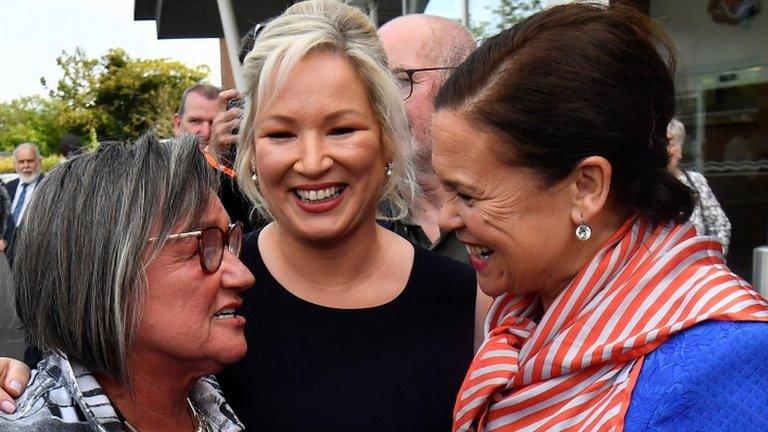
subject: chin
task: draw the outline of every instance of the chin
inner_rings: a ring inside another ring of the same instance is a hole
[[[312,243],[332,243],[338,241],[346,236],[350,231],[350,223],[349,218],[339,217],[337,218],[329,218],[325,220],[313,220],[308,223],[298,224],[297,234],[303,239]]]
[[[514,280],[510,277],[510,271],[507,267],[500,266],[500,256],[495,254],[489,267],[482,271],[476,272],[477,282],[481,291],[491,297],[497,297],[508,292],[514,292],[516,285]]]
[[[39,176],[39,172],[34,174],[28,174],[30,175],[24,174],[19,174],[19,179],[21,183],[31,183],[35,181]]]
[[[497,283],[485,282],[478,279],[478,284],[481,291],[487,295],[491,297],[495,298],[508,292],[513,291],[509,287],[502,284]]]
[[[235,363],[241,359],[246,355],[247,349],[247,345],[243,337],[242,343],[234,343],[230,346],[224,348],[217,352],[216,360],[223,365],[227,365]]]

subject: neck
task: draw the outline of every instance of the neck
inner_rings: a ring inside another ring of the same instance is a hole
[[[590,239],[583,242],[573,237],[569,249],[574,252],[570,257],[560,260],[560,267],[567,269],[565,276],[551,284],[549,289],[545,289],[540,292],[541,301],[545,311],[554,303],[558,296],[562,293],[581,270],[588,265],[595,255],[604,244],[622,225],[626,220],[629,215],[611,213],[597,218],[594,223],[590,223],[592,230],[592,235]]]
[[[196,427],[190,414],[186,396],[198,378],[192,374],[182,373],[177,368],[151,361],[143,361],[134,357],[128,364],[129,385],[125,385],[107,376],[94,374],[111,402],[127,421],[138,431],[193,431]]]
[[[359,285],[359,281],[366,280],[380,268],[381,260],[385,257],[382,233],[383,228],[379,227],[371,216],[370,221],[353,232],[330,241],[318,242],[310,242],[282,228],[277,222],[266,227],[263,234],[273,239],[270,243],[280,246],[274,248],[285,268],[291,269],[292,276],[323,290],[330,291],[348,291]],[[264,252],[270,248],[259,248]]]
[[[418,182],[421,193],[414,200],[411,217],[412,221],[420,226],[432,243],[436,242],[440,235],[440,230],[437,222],[440,210],[446,198],[446,192],[442,187],[436,174],[432,172],[419,174]]]

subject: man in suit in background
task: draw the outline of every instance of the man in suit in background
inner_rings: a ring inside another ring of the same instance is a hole
[[[38,149],[33,143],[24,143],[17,146],[14,151],[14,167],[18,175],[18,178],[4,185],[11,200],[11,212],[7,219],[5,232],[1,241],[0,239],[0,251],[5,252],[13,240],[15,234],[15,230],[21,222],[25,210],[30,201],[39,182],[42,177],[41,170],[41,157]]]

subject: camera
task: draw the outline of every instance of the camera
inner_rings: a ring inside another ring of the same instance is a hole
[[[236,108],[243,109],[245,102],[242,98],[238,97],[230,99],[227,102],[227,109]]]
[[[234,98],[232,98],[227,101],[227,110],[231,109],[232,108],[236,108],[243,109],[245,102],[242,98],[238,97]],[[239,132],[239,126],[233,128],[230,133],[233,135],[237,135]]]

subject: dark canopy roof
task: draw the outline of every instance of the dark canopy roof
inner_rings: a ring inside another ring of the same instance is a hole
[[[135,0],[134,15],[134,20],[156,20],[157,39],[192,38],[223,38],[222,25],[216,0]],[[231,0],[240,33],[244,34],[257,23],[281,13],[295,1],[289,0]],[[402,14],[402,0],[377,0],[377,9],[379,25]],[[406,2],[418,12],[423,12],[427,0],[410,0]],[[353,4],[367,4],[365,0],[354,0]]]

